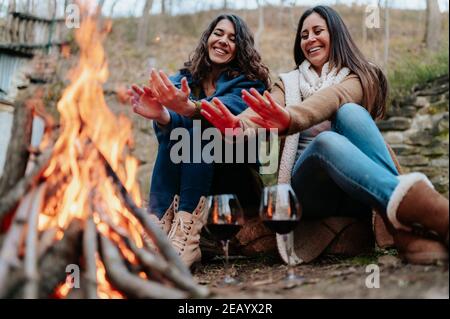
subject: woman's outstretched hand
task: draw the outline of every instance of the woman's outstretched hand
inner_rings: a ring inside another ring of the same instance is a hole
[[[189,99],[191,91],[186,78],[184,77],[181,81],[181,89],[176,88],[163,71],[157,72],[154,68],[151,72],[150,78],[151,84],[149,88],[154,96],[158,101],[158,102],[177,113],[186,116],[192,116],[196,109],[195,104],[191,101]]]
[[[202,105],[201,114],[212,124],[217,128],[225,135],[225,129],[229,128],[233,129],[240,128],[240,121],[238,117],[233,115],[223,103],[217,98],[213,98],[212,103],[202,99]]]
[[[147,86],[142,89],[138,86],[134,84],[127,92],[130,97],[130,101],[134,112],[148,119],[155,120],[159,123],[164,125],[170,123],[170,116],[166,108],[162,105],[158,101],[152,94],[151,90]]]
[[[279,105],[267,91],[264,92],[264,98],[256,89],[252,88],[249,91],[245,90],[242,91],[242,98],[247,105],[257,113],[259,117],[254,116],[250,118],[250,120],[261,127],[268,129],[273,128],[277,128],[281,134],[286,132],[288,130],[290,123],[290,114],[283,107]]]

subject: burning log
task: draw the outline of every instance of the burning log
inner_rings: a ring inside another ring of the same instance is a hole
[[[191,276],[184,276],[177,268],[173,267],[165,260],[153,252],[144,249],[140,249],[122,232],[113,225],[112,225],[107,221],[105,221],[111,229],[119,235],[125,241],[127,245],[139,259],[145,268],[152,272],[157,272],[163,275],[169,279],[180,288],[189,292],[195,297],[202,298],[208,296],[208,290],[204,287],[197,285]]]
[[[102,252],[106,267],[110,270],[109,275],[116,287],[127,293],[127,295],[138,298],[167,298],[174,299],[185,298],[189,295],[187,293],[176,289],[163,286],[159,284],[144,280],[137,276],[130,273],[123,263],[118,249],[109,239],[104,236],[101,236],[101,242]]]
[[[98,253],[98,238],[95,224],[91,216],[85,221],[85,229],[83,239],[83,248],[85,259],[86,269],[84,278],[85,280],[85,294],[87,298],[92,299],[98,299],[97,290],[97,274],[96,257]]]
[[[104,161],[108,175],[111,176],[118,187],[121,195],[126,205],[130,210],[138,219],[143,225],[148,235],[154,238],[162,254],[176,266],[180,271],[180,272],[189,277],[191,274],[188,268],[184,264],[181,259],[176,252],[171,246],[169,241],[165,235],[159,227],[152,222],[148,214],[136,205],[118,177],[107,161]]]

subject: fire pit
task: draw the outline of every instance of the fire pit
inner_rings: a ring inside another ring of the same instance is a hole
[[[138,184],[135,179],[138,163],[129,153],[129,147],[132,143],[132,125],[125,116],[116,117],[109,109],[104,100],[102,84],[107,80],[108,71],[102,42],[111,25],[106,23],[105,31],[99,32],[95,17],[86,15],[75,35],[80,48],[79,64],[70,72],[71,83],[65,90],[57,106],[61,116],[59,136],[53,146],[49,129],[40,146],[42,152],[35,167],[9,194],[9,204],[0,208],[0,222],[5,216],[7,211],[12,218],[0,249],[0,297],[27,298],[71,297],[90,298],[173,298],[204,297],[208,295],[207,289],[197,284],[159,227],[152,223],[142,205]],[[67,269],[80,269],[81,275],[78,281],[76,270],[68,274]]]

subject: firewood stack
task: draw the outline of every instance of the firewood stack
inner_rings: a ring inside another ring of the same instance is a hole
[[[123,116],[116,117],[109,109],[104,100],[102,87],[108,76],[107,64],[101,43],[106,33],[100,33],[97,29],[97,21],[91,16],[85,16],[75,36],[80,48],[80,58],[77,67],[70,71],[71,84],[66,88],[57,106],[61,116],[59,130],[47,130],[35,160],[28,163],[27,174],[0,198],[0,224],[4,232],[3,236],[0,229],[0,298],[176,298],[205,297],[209,294],[207,288],[197,285],[189,270],[183,263],[160,228],[151,221],[147,212],[141,208],[140,192],[135,177],[138,166],[137,160],[129,155],[129,148],[132,144],[131,123]],[[49,135],[56,132],[58,136],[53,144]]]

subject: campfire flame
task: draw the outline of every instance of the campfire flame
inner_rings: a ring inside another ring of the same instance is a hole
[[[144,230],[142,226],[121,201],[114,184],[105,171],[105,159],[115,172],[137,205],[141,206],[140,190],[135,178],[139,162],[127,152],[133,143],[131,122],[124,116],[115,116],[109,109],[105,101],[102,86],[108,78],[108,69],[102,42],[111,25],[107,23],[106,32],[98,32],[97,21],[92,17],[86,17],[75,35],[80,48],[80,57],[77,66],[69,73],[70,84],[65,90],[57,106],[60,113],[61,131],[55,145],[50,163],[44,173],[48,186],[45,204],[39,216],[38,228],[40,232],[50,229],[57,229],[56,239],[61,239],[70,223],[73,219],[86,219],[92,215],[100,233],[107,236],[117,244],[126,260],[136,264],[136,256],[126,246],[117,234],[113,234],[101,220],[106,217],[116,228],[126,231],[138,248],[143,247],[143,238]],[[105,267],[97,256],[98,297],[103,298],[119,298],[124,297],[107,282]],[[67,285],[63,284],[58,289],[59,295],[65,297],[69,291]]]

